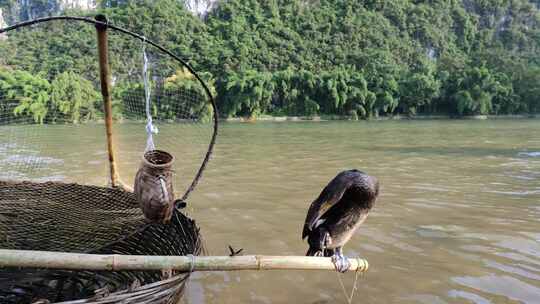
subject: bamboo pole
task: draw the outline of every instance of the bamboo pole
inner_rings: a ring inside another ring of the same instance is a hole
[[[324,257],[289,256],[271,256],[257,255],[235,256],[231,257],[227,256],[153,256],[85,254],[44,251],[16,250],[0,249],[0,267],[22,267],[79,270],[107,270],[111,271],[130,270],[137,270],[141,271],[170,269],[182,271],[226,271],[249,270],[336,270],[330,258]],[[367,260],[359,258],[349,258],[351,265],[349,271],[365,272],[368,268]]]
[[[113,187],[119,186],[118,179],[117,167],[115,159],[113,140],[112,121],[112,115],[111,86],[111,79],[108,58],[108,43],[107,26],[102,24],[96,24],[98,49],[100,76],[101,92],[103,97],[107,140],[108,153],[109,159],[111,183]],[[94,18],[99,22],[107,23],[107,18],[103,15],[98,15]]]

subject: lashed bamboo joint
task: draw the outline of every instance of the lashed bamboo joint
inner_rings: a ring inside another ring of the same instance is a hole
[[[106,255],[71,253],[44,251],[12,250],[0,249],[0,267],[19,267],[82,270],[107,270],[111,271],[128,270],[139,270],[143,271],[152,270],[170,269],[182,271],[226,271],[249,270],[335,270],[334,265],[329,257],[287,256],[272,256],[256,255],[236,256],[232,257],[226,256],[148,256],[126,255]],[[360,258],[349,258],[351,265],[349,271],[365,272],[368,268],[367,260]]]

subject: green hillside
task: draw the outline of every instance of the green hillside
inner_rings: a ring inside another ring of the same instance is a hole
[[[113,23],[143,34],[186,58],[197,70],[208,72],[207,78],[216,88],[219,111],[223,117],[269,115],[348,115],[361,118],[400,114],[448,114],[453,116],[490,114],[540,113],[540,2],[523,0],[430,1],[286,0],[229,0],[220,2],[203,19],[187,11],[181,2],[172,0],[157,1],[101,1],[98,10],[105,13]],[[13,69],[22,69],[31,73],[19,79],[38,77],[40,71],[61,67],[60,71],[76,73],[63,76],[64,80],[85,74],[93,58],[85,58],[86,54],[62,60],[54,53],[69,45],[34,33],[32,37],[13,35],[0,43],[0,51],[7,55],[0,58],[0,64],[11,68],[0,68],[0,89],[9,87],[6,75]],[[22,39],[33,50],[41,50],[40,54],[29,52],[10,52],[14,44],[20,44]],[[75,38],[94,39],[93,34],[72,29],[64,31]],[[92,15],[90,11],[69,11],[69,14]],[[7,8],[15,2],[3,0],[0,4]],[[55,79],[43,79],[52,84]]]

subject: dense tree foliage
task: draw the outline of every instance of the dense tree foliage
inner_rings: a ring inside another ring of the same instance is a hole
[[[93,84],[89,81],[72,72],[64,72],[55,77],[51,84],[51,98],[53,107],[58,111],[56,116],[68,121],[76,122],[96,119],[98,117],[96,103],[97,105],[100,96],[94,88]]]
[[[0,90],[2,93],[1,98],[5,106],[10,106],[10,101],[18,101],[18,104],[13,107],[12,113],[15,117],[24,116],[30,116],[38,123],[48,122],[65,121],[77,123],[77,122],[96,119],[99,115],[96,105],[99,99],[99,95],[91,82],[72,72],[65,72],[58,75],[50,82],[46,79],[38,75],[33,75],[25,71],[15,70],[0,67]]]
[[[127,1],[99,1],[98,9],[106,14],[112,22],[143,34],[183,57],[198,70],[206,71],[205,79],[213,84],[222,116],[295,115],[343,115],[362,118],[400,114],[447,114],[455,116],[485,114],[539,113],[540,109],[540,3],[526,0],[417,1],[339,0],[221,0],[203,19],[190,13],[179,0],[149,1],[145,0]],[[0,59],[0,64],[37,74],[44,71],[50,76],[67,72],[71,80],[77,75],[86,78],[96,67],[92,49],[94,36],[90,30],[76,27],[45,27],[43,31],[34,30],[24,35],[14,34],[0,44],[0,49],[6,56]],[[132,40],[117,40],[116,44],[121,58],[113,58],[113,68],[127,79],[118,79],[117,86],[124,86],[124,94],[142,87],[123,83],[132,75],[140,72],[130,60],[140,60],[140,43]],[[166,90],[188,89],[195,94],[203,93],[188,73],[172,65],[163,67],[162,71],[174,71],[167,74]],[[74,121],[98,116],[90,102],[71,107],[64,114]],[[34,102],[51,107],[59,107],[53,93]],[[18,113],[38,114],[42,106],[35,106],[35,112],[21,103]],[[163,115],[174,116],[164,101],[161,106]],[[195,104],[189,111],[200,114],[204,109]],[[45,12],[52,7],[51,2],[43,0],[42,7]],[[0,0],[0,6],[13,7],[13,1]],[[61,80],[45,79],[53,88]]]
[[[0,70],[0,89],[2,93],[2,99],[6,101],[16,100],[20,103],[13,108],[13,116],[19,116],[24,115],[31,116],[36,122],[43,123],[50,109],[50,84],[47,80],[24,71],[13,70],[2,68]]]

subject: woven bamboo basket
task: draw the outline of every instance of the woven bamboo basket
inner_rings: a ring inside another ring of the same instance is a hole
[[[9,42],[11,35],[25,30],[32,31],[49,24],[42,32],[58,30],[54,23],[69,22],[68,29],[81,29],[82,33],[92,34],[92,28],[82,28],[89,24],[96,29],[99,66],[86,69],[99,75],[99,80],[91,79],[93,84],[100,87],[102,92],[110,174],[109,187],[58,181],[37,181],[31,178],[3,178],[2,174],[9,171],[9,162],[0,163],[0,249],[8,249],[76,253],[175,256],[200,255],[203,251],[203,244],[199,229],[193,220],[177,208],[173,208],[171,221],[167,223],[150,223],[145,219],[136,196],[119,178],[113,139],[112,96],[111,72],[108,60],[108,53],[115,55],[115,60],[125,59],[123,55],[108,51],[108,32],[116,32],[115,45],[129,51],[128,43],[130,39],[152,48],[152,58],[169,58],[166,64],[155,66],[155,70],[161,70],[167,66],[182,67],[203,90],[196,94],[192,92],[154,93],[153,98],[158,103],[177,98],[174,108],[178,111],[172,119],[180,124],[198,123],[205,126],[209,136],[201,147],[200,166],[195,166],[192,179],[183,176],[182,181],[192,182],[185,187],[180,201],[185,204],[189,195],[195,188],[210,158],[217,135],[218,122],[216,105],[209,89],[196,72],[184,61],[166,49],[143,36],[110,24],[103,15],[95,18],[61,16],[36,19],[0,29],[0,34],[8,33],[3,43]],[[190,273],[169,270],[135,271],[98,271],[8,267],[0,269],[0,303],[177,303],[181,297]],[[27,143],[27,137],[16,143],[7,142],[15,130],[25,130],[29,125],[36,129],[42,126],[39,122],[17,118],[5,121],[2,117],[11,117],[14,108],[20,101],[4,99],[0,93],[0,134],[7,129],[0,146],[0,153],[10,149],[16,153],[18,143]],[[136,111],[142,109],[145,105],[135,104],[125,104],[125,112],[140,121],[148,117]],[[195,109],[211,110],[211,121],[202,121],[200,114],[189,110],[189,103],[201,106]],[[86,50],[90,40],[80,44],[81,50]],[[35,164],[31,162],[24,169],[30,171]],[[58,124],[60,122],[45,119],[45,123]],[[145,100],[142,93],[133,100]],[[8,156],[7,160],[26,161]],[[34,136],[29,140],[39,140],[39,136]]]

